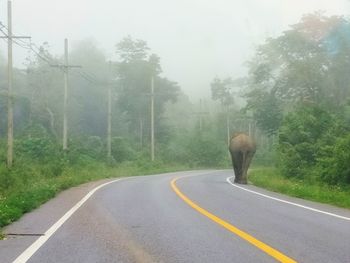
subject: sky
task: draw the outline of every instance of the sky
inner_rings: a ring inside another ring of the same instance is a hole
[[[210,97],[210,83],[214,77],[231,77],[236,78],[245,76],[247,70],[244,64],[247,60],[251,59],[256,46],[264,42],[265,37],[276,37],[290,25],[298,22],[303,14],[322,10],[328,15],[338,14],[348,16],[350,12],[350,0],[247,0],[241,1],[223,0],[83,0],[13,0],[13,28],[14,34],[31,36],[34,43],[40,44],[46,41],[50,44],[52,53],[59,55],[63,53],[63,39],[68,37],[71,48],[80,40],[93,37],[104,52],[109,60],[114,58],[115,44],[128,34],[135,38],[145,40],[153,52],[160,56],[164,76],[179,83],[183,91],[193,100]],[[14,59],[16,67],[22,67],[27,52],[17,46],[14,51]],[[0,0],[0,21],[6,25],[7,21],[6,9],[7,0]],[[0,43],[0,52],[5,55],[6,49],[6,43]]]

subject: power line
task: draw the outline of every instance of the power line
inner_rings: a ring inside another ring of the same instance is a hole
[[[28,50],[32,52],[39,58],[51,66],[53,65],[52,60],[52,59],[45,54],[43,53],[39,53],[41,52],[41,48],[40,48],[35,44],[31,42],[31,39],[29,44],[27,43],[23,40],[19,38],[11,40],[16,44],[16,45],[20,47]],[[2,29],[5,28],[8,32],[8,28],[0,22],[0,27],[1,25],[0,32],[4,34],[5,38],[4,37],[0,37],[1,38],[5,40],[7,43],[7,36],[8,34]],[[36,51],[34,48],[34,47],[37,49]]]
[[[13,41],[16,45],[20,47],[28,50],[32,52],[40,59],[45,62],[50,66],[52,67],[56,67],[63,71],[64,69],[64,65],[62,64],[58,64],[53,61],[51,57],[50,57],[46,54],[45,53],[42,48],[37,45],[30,40],[30,44],[21,39],[15,39],[17,40],[13,40]],[[84,71],[78,71],[76,75],[75,71],[73,74],[81,77],[87,81],[93,84],[103,85],[107,83],[98,79],[95,74],[91,73],[92,72],[88,73]],[[3,35],[7,37],[7,33],[3,29],[8,30],[8,29],[1,21],[0,24],[0,31]],[[7,42],[6,38],[2,38],[6,41]]]

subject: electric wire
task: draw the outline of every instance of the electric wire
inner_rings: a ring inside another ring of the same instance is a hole
[[[24,49],[26,49],[32,52],[40,59],[45,62],[50,66],[53,67],[57,67],[63,70],[64,65],[55,63],[52,58],[47,55],[43,49],[31,41],[28,44],[26,41],[19,39],[12,39],[13,43],[20,47]],[[98,80],[98,79],[95,74],[91,73],[87,73],[86,71],[80,70],[81,71],[77,71],[77,73],[73,72],[73,75],[79,76],[89,82],[93,84],[106,84],[102,81]],[[8,37],[8,33],[5,32],[4,29],[8,31],[8,29],[1,21],[0,23],[0,32],[6,37]],[[5,38],[1,38],[6,42],[9,41]]]

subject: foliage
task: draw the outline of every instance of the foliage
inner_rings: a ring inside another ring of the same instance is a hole
[[[348,69],[350,65],[349,59],[350,43],[350,20],[337,16],[328,17],[320,13],[304,15],[300,22],[292,26],[277,37],[267,39],[265,43],[258,47],[254,58],[249,64],[249,88],[245,94],[247,101],[246,109],[252,112],[255,120],[261,131],[268,135],[278,134],[277,156],[279,169],[283,176],[300,180],[309,183],[319,183],[331,185],[350,185],[348,164],[349,160],[349,140],[348,136],[350,128],[349,105],[350,91],[348,87],[349,79]]]
[[[219,100],[222,105],[224,106],[228,106],[232,104],[233,104],[234,100],[233,87],[234,83],[232,79],[233,78],[227,78],[222,80],[218,78],[216,78],[212,81],[211,85],[211,89],[212,95],[213,100]]]
[[[196,133],[191,139],[188,145],[189,151],[189,157],[195,166],[206,167],[216,167],[220,166],[227,155],[227,147],[224,143],[224,141],[219,141],[208,134],[204,134]]]
[[[187,132],[183,132],[173,136],[166,146],[164,145],[160,153],[164,162],[169,163],[178,163],[188,165],[191,167],[226,167],[228,162],[228,149],[225,140],[221,140],[215,137],[211,131],[198,131]]]
[[[129,141],[123,138],[119,137],[113,137],[112,140],[112,155],[114,159],[114,160],[118,162],[131,161],[135,160],[136,156],[136,152],[135,152],[134,148]]]
[[[326,111],[315,105],[301,105],[297,110],[288,114],[285,118],[280,128],[279,137],[280,166],[284,175],[290,177],[297,177],[302,178],[308,175],[309,169],[315,165],[320,148],[323,142],[324,135],[327,133],[331,126],[335,124],[335,118]]]
[[[331,112],[340,112],[350,96],[348,85],[350,76],[346,71],[349,67],[350,37],[345,33],[350,32],[350,22],[344,18],[337,16],[327,17],[320,13],[304,15],[300,22],[292,26],[276,38],[268,38],[264,44],[259,46],[254,57],[249,63],[249,89],[246,93],[248,103],[247,108],[253,111],[253,116],[260,128],[269,134],[274,133],[278,130],[283,114],[292,110],[297,103],[314,103]]]
[[[106,115],[107,109],[107,85],[110,85],[111,80],[109,64],[103,51],[98,46],[95,40],[91,39],[86,39],[79,42],[70,52],[70,64],[82,66],[83,72],[79,69],[72,69],[70,76],[70,96],[68,108],[70,124],[70,133],[75,136],[93,136],[104,137],[106,133],[107,119]]]
[[[350,185],[350,166],[349,168],[350,160],[350,135],[348,134],[343,137],[336,138],[334,143],[323,147],[319,156],[317,166],[315,170],[320,177],[322,181],[323,181],[331,185]]]
[[[250,110],[253,114],[253,117],[256,121],[259,128],[267,134],[270,135],[276,134],[281,124],[283,117],[282,106],[282,102],[271,93],[261,90],[257,90],[246,95],[248,98],[247,105],[245,108],[246,111]]]
[[[168,101],[176,102],[179,89],[177,83],[160,76],[161,70],[160,60],[157,55],[149,53],[149,48],[145,42],[141,40],[135,40],[128,36],[117,44],[117,53],[121,60],[116,65],[116,75],[119,80],[118,101],[118,106],[121,112],[125,114],[129,128],[129,135],[132,134],[136,138],[140,137],[141,122],[144,124],[143,131],[150,130],[149,120],[151,96],[154,96],[155,100],[154,109],[156,129],[164,125],[161,118],[164,111],[165,105]],[[154,94],[151,94],[151,85],[152,77],[154,82]]]

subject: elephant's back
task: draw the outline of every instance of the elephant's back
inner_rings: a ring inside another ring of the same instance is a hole
[[[241,151],[241,152],[254,151],[256,150],[256,145],[253,139],[247,135],[243,133],[238,133],[240,134],[235,134],[235,135],[231,137],[229,148],[230,152]]]

